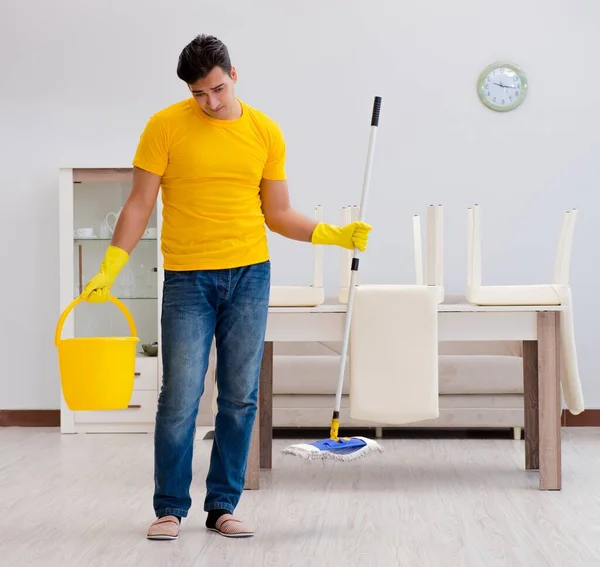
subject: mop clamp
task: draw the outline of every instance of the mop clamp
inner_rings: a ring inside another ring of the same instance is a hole
[[[339,439],[339,422],[340,424],[339,416],[339,412],[334,412],[334,416],[332,419],[331,427],[330,432],[330,439],[334,441],[338,441]]]

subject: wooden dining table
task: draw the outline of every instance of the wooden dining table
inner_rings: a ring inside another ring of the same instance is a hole
[[[439,341],[521,341],[523,346],[524,412],[524,470],[539,472],[539,490],[558,490],[562,489],[561,442],[561,395],[559,365],[560,348],[559,333],[561,306],[478,306],[465,301],[439,303]],[[260,471],[272,469],[273,441],[273,343],[278,342],[342,341],[346,309],[345,304],[324,304],[316,307],[274,307],[269,310],[260,377],[258,409],[247,466],[245,489],[260,489]]]

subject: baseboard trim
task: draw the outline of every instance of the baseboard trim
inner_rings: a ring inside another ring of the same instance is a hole
[[[588,409],[577,415],[573,414],[567,410],[563,410],[561,418],[561,424],[565,427],[596,427],[600,426],[600,409]]]
[[[0,427],[16,426],[21,427],[60,427],[60,410],[0,410]],[[573,414],[567,410],[562,410],[561,421],[563,427],[600,427],[600,409],[588,409],[577,415]]]
[[[0,410],[0,427],[7,427],[11,426],[24,427],[60,427],[60,410]]]

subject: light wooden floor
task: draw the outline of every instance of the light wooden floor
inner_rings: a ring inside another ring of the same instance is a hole
[[[275,440],[273,471],[261,473],[262,490],[245,493],[237,512],[259,529],[254,539],[232,540],[204,530],[202,505],[210,442],[197,440],[195,458],[194,506],[177,542],[146,541],[145,531],[152,518],[152,435],[61,435],[56,429],[0,428],[0,566],[83,567],[303,566],[318,567],[329,565],[355,566],[466,567],[589,567],[600,566],[600,429],[563,429],[563,492],[538,492],[536,475],[524,472],[524,443],[507,439],[383,439],[386,453],[346,464],[309,464],[280,454],[281,448],[297,440]]]

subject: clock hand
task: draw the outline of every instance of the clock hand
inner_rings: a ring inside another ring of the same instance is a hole
[[[503,88],[510,88],[514,89],[517,87],[506,85],[504,85],[500,83],[494,83],[494,84]]]

